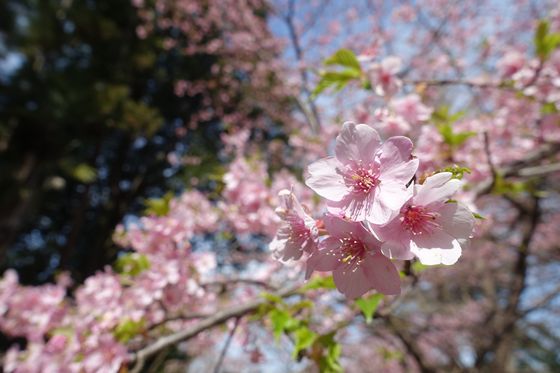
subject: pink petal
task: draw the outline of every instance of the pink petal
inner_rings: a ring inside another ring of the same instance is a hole
[[[457,240],[443,230],[437,230],[430,234],[421,234],[410,237],[414,243],[418,248],[425,249],[439,248],[444,249],[453,249],[453,242]]]
[[[418,160],[415,159],[411,165],[402,170],[403,165],[411,161],[411,154],[413,146],[412,142],[408,137],[400,136],[388,138],[377,151],[376,157],[380,165],[381,174],[386,178],[399,177],[398,181],[406,184],[412,177],[416,171],[418,164]]]
[[[475,219],[471,211],[464,205],[460,203],[447,203],[439,210],[440,216],[437,222],[442,225],[443,229],[452,236],[456,238],[461,238],[465,239],[471,237],[475,220]]]
[[[414,204],[425,206],[435,202],[442,203],[450,199],[455,192],[462,187],[462,182],[457,179],[451,179],[451,173],[446,172],[442,172],[429,177],[426,180],[423,185],[416,185],[416,194],[414,198]]]
[[[345,265],[340,267],[333,272],[333,278],[337,289],[345,295],[349,299],[355,299],[361,296],[371,289],[371,285],[363,270],[361,267],[353,268],[350,266]]]
[[[323,272],[327,271],[331,271],[337,268],[342,261],[342,253],[339,249],[341,243],[339,239],[334,237],[329,237],[320,243],[320,248],[313,253],[308,259],[306,265],[306,280],[310,277],[313,271],[319,271]]]
[[[352,122],[345,122],[341,131],[336,140],[335,151],[336,157],[341,163],[345,164],[362,161],[365,163],[372,161],[375,153],[381,142],[379,135],[376,130],[365,124],[356,124]]]
[[[411,187],[407,188],[404,184],[386,181],[381,183],[378,187],[378,198],[387,206],[391,209],[399,211],[405,203],[409,201],[413,194],[413,188]]]
[[[401,241],[388,241],[383,244],[381,248],[381,252],[387,257],[391,259],[404,260],[409,260],[413,259],[414,255],[410,250],[410,244],[406,244]]]
[[[430,249],[417,247],[412,241],[411,251],[417,256],[422,264],[427,265],[439,265],[437,264],[451,265],[456,263],[460,257],[462,252],[461,246],[457,240],[452,240],[452,247],[449,249],[432,248]]]
[[[412,188],[407,189],[404,184],[401,184],[389,182],[382,182],[377,188],[377,198],[374,200],[367,218],[370,223],[378,225],[384,225],[390,221],[398,215],[402,207],[410,198],[412,194]]]
[[[329,157],[317,161],[309,165],[308,168],[309,175],[306,179],[306,185],[313,189],[316,193],[325,198],[332,201],[340,201],[349,191],[348,187],[345,184],[342,174],[339,170],[340,164],[334,157]]]
[[[360,235],[360,231],[363,229],[360,223],[347,221],[332,215],[325,215],[324,220],[325,227],[328,232],[330,236],[340,238],[351,236],[356,237],[356,238]]]
[[[375,199],[372,205],[371,212],[367,217],[368,222],[378,225],[383,225],[387,223],[391,220],[397,215],[398,211],[390,208],[382,201],[378,198],[379,199]]]
[[[399,237],[406,235],[406,231],[402,226],[399,217],[394,217],[396,218],[384,225],[380,225],[372,224],[368,222],[368,228],[372,233],[378,240],[383,241],[395,240]]]
[[[395,295],[400,294],[400,278],[399,273],[394,264],[386,257],[380,254],[366,256],[362,266],[369,281],[376,290],[387,295]]]
[[[340,201],[334,202],[327,202],[328,211],[332,214],[353,221],[364,221],[371,212],[372,205],[375,199],[376,191],[374,191],[367,194],[349,194],[345,196],[345,198]]]

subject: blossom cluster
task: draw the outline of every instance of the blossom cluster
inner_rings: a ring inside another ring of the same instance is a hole
[[[286,190],[280,193],[282,204],[276,211],[284,222],[270,246],[276,256],[282,260],[299,259],[307,252],[307,278],[315,271],[332,272],[336,287],[349,298],[356,298],[373,289],[385,294],[400,294],[400,280],[398,271],[391,259],[410,260],[416,257],[424,265],[453,264],[458,260],[474,226],[474,215],[466,206],[452,199],[462,183],[449,172],[439,172],[425,178],[421,184],[415,182],[419,161],[412,154],[413,143],[409,138],[402,136],[392,137],[382,142],[377,131],[368,125],[346,122],[336,140],[334,157],[328,157],[309,164],[306,184],[326,200],[327,212],[321,223],[314,221],[297,200],[294,194]]]

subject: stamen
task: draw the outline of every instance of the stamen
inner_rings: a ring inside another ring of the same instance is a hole
[[[379,181],[376,169],[373,164],[369,164],[365,165],[360,161],[359,163],[349,168],[345,177],[347,185],[351,186],[354,192],[361,193],[368,193],[379,184]]]
[[[421,206],[414,206],[410,205],[406,207],[401,219],[401,223],[403,227],[414,235],[427,234],[432,234],[436,230],[440,228],[440,225],[435,221],[439,215],[438,213],[425,211],[427,210]]]

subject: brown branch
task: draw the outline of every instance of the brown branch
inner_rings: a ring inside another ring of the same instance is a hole
[[[419,370],[423,373],[434,373],[437,371],[427,364],[423,355],[420,349],[415,342],[415,338],[403,329],[407,328],[400,328],[396,318],[390,316],[386,316],[385,318],[387,325],[404,346],[407,351],[411,356],[414,360],[418,366]]]
[[[278,290],[278,288],[264,281],[254,279],[236,278],[228,279],[218,280],[201,284],[202,287],[210,287],[215,286],[219,287],[224,288],[230,285],[242,284],[258,286],[268,290],[274,291]]]
[[[179,331],[173,334],[161,337],[153,343],[135,352],[131,352],[128,357],[129,363],[135,363],[134,367],[131,369],[131,373],[136,373],[140,372],[145,363],[145,361],[162,350],[194,337],[200,333],[223,323],[233,318],[239,318],[252,312],[262,305],[266,304],[269,301],[262,296],[245,304],[229,307],[226,309],[216,312],[215,314],[184,330]],[[296,294],[299,286],[292,285],[274,294],[280,297],[286,297]]]
[[[225,357],[228,349],[235,333],[238,327],[241,317],[237,317],[235,320],[235,323],[228,336],[225,342],[225,344],[221,352],[215,367],[214,369],[214,373],[219,373]]]
[[[538,150],[528,154],[522,159],[496,170],[503,178],[518,176],[520,176],[524,173],[523,170],[527,168],[535,168],[534,164],[556,154],[560,151],[560,143],[556,142],[543,144]],[[494,177],[492,177],[484,181],[480,182],[474,190],[476,196],[479,197],[492,191]]]
[[[303,103],[298,100],[298,102],[312,129],[316,132],[321,126],[320,117],[318,113],[318,110],[312,98],[311,90],[309,88],[309,77],[306,69],[300,69],[300,76],[302,80],[302,85],[301,89],[305,96],[309,110],[304,107]],[[282,17],[287,26],[291,43],[293,47],[296,59],[299,63],[303,62],[303,52],[294,22],[295,12],[295,0],[290,0],[288,3],[288,13]]]
[[[509,351],[511,343],[511,335],[515,330],[515,323],[519,318],[521,314],[519,308],[521,297],[526,285],[527,271],[528,265],[527,261],[530,250],[530,246],[540,220],[541,214],[539,199],[535,197],[531,214],[528,218],[528,225],[518,249],[517,259],[513,268],[513,278],[511,282],[507,304],[501,312],[497,313],[494,319],[492,336],[489,343],[478,354],[475,364],[476,369],[480,369],[485,362],[486,358],[491,351],[495,353],[493,368],[498,371],[504,368],[505,362],[509,355]]]

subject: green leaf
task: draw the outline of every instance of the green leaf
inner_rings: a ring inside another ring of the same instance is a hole
[[[71,176],[80,182],[88,184],[94,182],[97,178],[97,172],[95,168],[90,166],[85,163],[80,163],[74,167],[71,171]]]
[[[170,207],[170,203],[174,196],[172,192],[167,192],[163,197],[159,198],[151,198],[144,201],[146,208],[144,212],[147,215],[166,216],[169,212]]]
[[[145,328],[145,323],[144,319],[137,321],[128,318],[121,321],[115,328],[113,333],[118,342],[125,343],[135,336],[141,333]]]
[[[457,165],[447,167],[443,168],[436,171],[435,174],[443,172],[448,172],[452,173],[452,178],[461,180],[464,176],[465,173],[470,174],[471,172],[471,168],[459,166]]]
[[[550,33],[550,27],[549,22],[545,20],[541,20],[538,25],[535,34],[534,38],[535,50],[536,55],[543,61],[547,59],[550,55],[560,44],[560,33]]]
[[[538,25],[534,37],[535,51],[538,57],[545,60],[547,53],[547,48],[545,40],[549,30],[549,24],[546,20],[541,20]]]
[[[335,289],[336,287],[332,276],[316,276],[311,279],[307,284],[302,287],[300,291],[303,292],[311,290],[324,289]]]
[[[132,276],[136,276],[146,270],[150,268],[150,263],[148,258],[146,255],[138,253],[128,253],[120,256],[115,263],[116,271],[121,274]]]
[[[546,102],[548,103],[544,103],[541,107],[541,114],[545,115],[550,114],[554,114],[558,113],[558,109],[555,104],[551,102]]]
[[[459,111],[455,113],[450,113],[449,106],[443,105],[436,109],[432,114],[432,120],[435,124],[443,138],[444,142],[454,148],[455,148],[461,145],[469,138],[477,134],[472,131],[458,132],[453,132],[453,123],[464,117],[465,113],[464,111]]]
[[[321,373],[339,373],[343,371],[343,370],[339,362],[340,355],[341,355],[341,345],[334,340],[335,332],[320,336],[316,342],[322,349],[322,353],[319,362],[319,368]]]
[[[270,293],[266,292],[264,292],[260,295],[268,301],[272,303],[282,303],[283,301],[281,297],[275,294]]]
[[[346,69],[339,71],[328,71],[321,73],[319,81],[315,89],[312,93],[312,97],[315,97],[324,91],[329,88],[333,88],[335,92],[343,89],[350,81],[359,79],[362,73],[358,70],[352,69]]]
[[[506,180],[502,175],[498,174],[495,178],[494,186],[492,192],[499,195],[504,194],[513,193],[513,194],[525,192],[529,190],[528,184],[522,182]]]
[[[361,67],[359,62],[354,52],[348,49],[340,49],[334,54],[325,60],[324,63],[326,65],[338,65],[351,68],[356,70],[361,71]]]
[[[278,309],[274,309],[269,313],[269,317],[272,324],[273,329],[273,333],[276,341],[278,342],[280,337],[284,332],[293,330],[299,327],[301,323],[300,321],[294,318],[287,312],[283,310]]]
[[[474,215],[475,219],[483,220],[487,219],[481,215],[477,213],[473,212],[473,217]]]
[[[432,266],[425,265],[423,264],[419,261],[416,261],[412,263],[411,268],[414,273],[420,273]]]
[[[374,313],[378,307],[380,302],[383,298],[383,294],[378,293],[370,296],[366,298],[362,298],[355,301],[356,304],[360,309],[364,315],[367,324],[370,324],[372,322]]]
[[[311,330],[306,326],[301,326],[293,332],[294,340],[294,345],[293,358],[296,359],[301,351],[306,349],[312,345],[317,338],[317,334]]]

